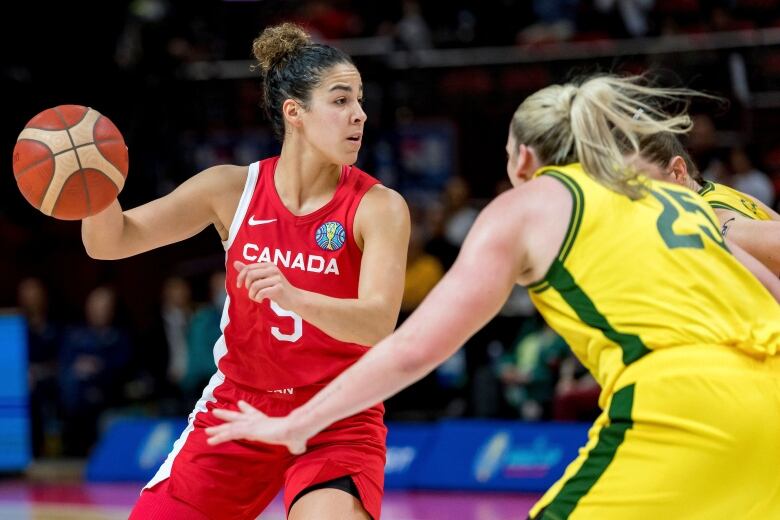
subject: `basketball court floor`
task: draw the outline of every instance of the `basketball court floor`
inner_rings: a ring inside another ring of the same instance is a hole
[[[122,520],[126,519],[142,484],[45,484],[11,480],[0,482],[0,520]],[[493,520],[524,519],[538,496],[512,493],[436,492],[411,492],[387,491],[384,502],[382,520]],[[259,520],[285,520],[281,497],[277,497],[265,512],[260,516]]]

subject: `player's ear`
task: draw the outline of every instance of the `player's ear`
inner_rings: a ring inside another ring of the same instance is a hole
[[[520,144],[518,148],[518,159],[516,169],[514,175],[518,178],[524,181],[530,180],[532,176],[538,168],[542,166],[537,159],[535,151],[530,147],[524,144]]]
[[[295,127],[299,127],[302,123],[301,117],[303,110],[301,105],[295,99],[287,98],[282,105],[282,111],[285,121],[289,124]]]
[[[681,156],[678,155],[673,157],[670,161],[668,170],[670,174],[673,178],[675,183],[681,184],[685,184],[688,178],[688,174],[687,165],[685,161]]]

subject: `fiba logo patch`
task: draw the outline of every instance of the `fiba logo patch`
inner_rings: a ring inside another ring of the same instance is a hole
[[[331,221],[323,224],[318,228],[315,234],[315,240],[318,246],[325,250],[338,250],[343,246],[346,238],[345,230],[342,224],[336,221]]]

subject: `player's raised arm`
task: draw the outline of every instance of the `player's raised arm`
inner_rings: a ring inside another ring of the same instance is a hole
[[[118,201],[114,201],[106,210],[82,220],[82,239],[87,253],[95,259],[115,259],[128,257],[191,237],[214,223],[224,238],[228,235],[224,227],[229,226],[221,221],[218,209],[223,199],[232,198],[232,208],[236,206],[246,172],[246,167],[228,166],[217,166],[203,171],[184,182],[170,194],[132,209],[123,211]],[[224,200],[225,206],[230,206],[230,201]],[[222,211],[226,216],[230,211]]]
[[[770,221],[752,220],[739,216],[723,219],[721,212],[717,215],[721,220],[723,233],[730,242],[737,245],[767,267],[776,277],[780,274],[780,221]]]
[[[780,279],[766,267],[766,264],[753,256],[728,237],[726,237],[726,241],[731,251],[734,255],[761,283],[774,297],[780,303]]]
[[[460,347],[464,342],[497,313],[517,281],[530,282],[543,275],[560,247],[568,220],[566,210],[571,211],[570,194],[553,179],[539,179],[520,188],[503,194],[483,211],[470,232],[454,266],[417,309],[394,334],[385,339],[306,404],[284,419],[270,419],[247,405],[242,406],[243,413],[215,410],[216,415],[230,422],[209,429],[210,442],[217,443],[238,438],[246,438],[287,445],[294,453],[302,451],[308,438],[338,419],[349,416],[382,400],[423,377]],[[549,218],[554,211],[558,218]]]
[[[392,332],[396,325],[402,297],[410,230],[410,219],[407,205],[401,196],[388,188],[377,186],[369,191],[362,200],[355,219],[355,236],[363,250],[360,273],[358,298],[353,300],[335,299],[313,292],[305,292],[294,309],[307,321],[324,330],[333,337],[369,346],[374,345]]]

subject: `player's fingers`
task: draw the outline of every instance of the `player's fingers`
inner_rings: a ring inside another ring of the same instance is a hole
[[[241,287],[242,280],[245,275],[245,270],[247,265],[239,261],[234,261],[233,266],[238,272],[238,274],[236,283],[236,287]]]
[[[242,412],[223,409],[214,409],[212,412],[216,417],[228,422],[236,421],[242,419],[244,416]]]
[[[243,412],[261,416],[261,417],[265,417],[264,413],[254,407],[250,404],[243,400],[239,400],[237,404],[239,409]]]
[[[221,444],[221,443],[233,440],[237,437],[226,432],[221,432],[208,437],[207,442],[208,444],[213,445]]]
[[[272,274],[264,265],[260,264],[252,264],[247,266],[242,274],[245,276],[243,278],[245,287],[248,289],[253,282],[257,280],[262,280],[268,278]]]
[[[273,282],[269,279],[259,278],[261,279],[251,280],[251,283],[247,283],[247,289],[249,293],[249,297],[254,300],[259,301],[261,300],[256,300],[257,293],[262,290],[270,286]]]
[[[258,290],[252,299],[259,302],[266,298],[273,300],[279,288],[279,284],[275,284]]]
[[[306,442],[293,442],[288,444],[288,450],[294,455],[300,455],[306,451]]]
[[[243,266],[239,271],[236,281],[236,287],[239,288],[245,283],[245,280],[249,271],[248,266]]]

